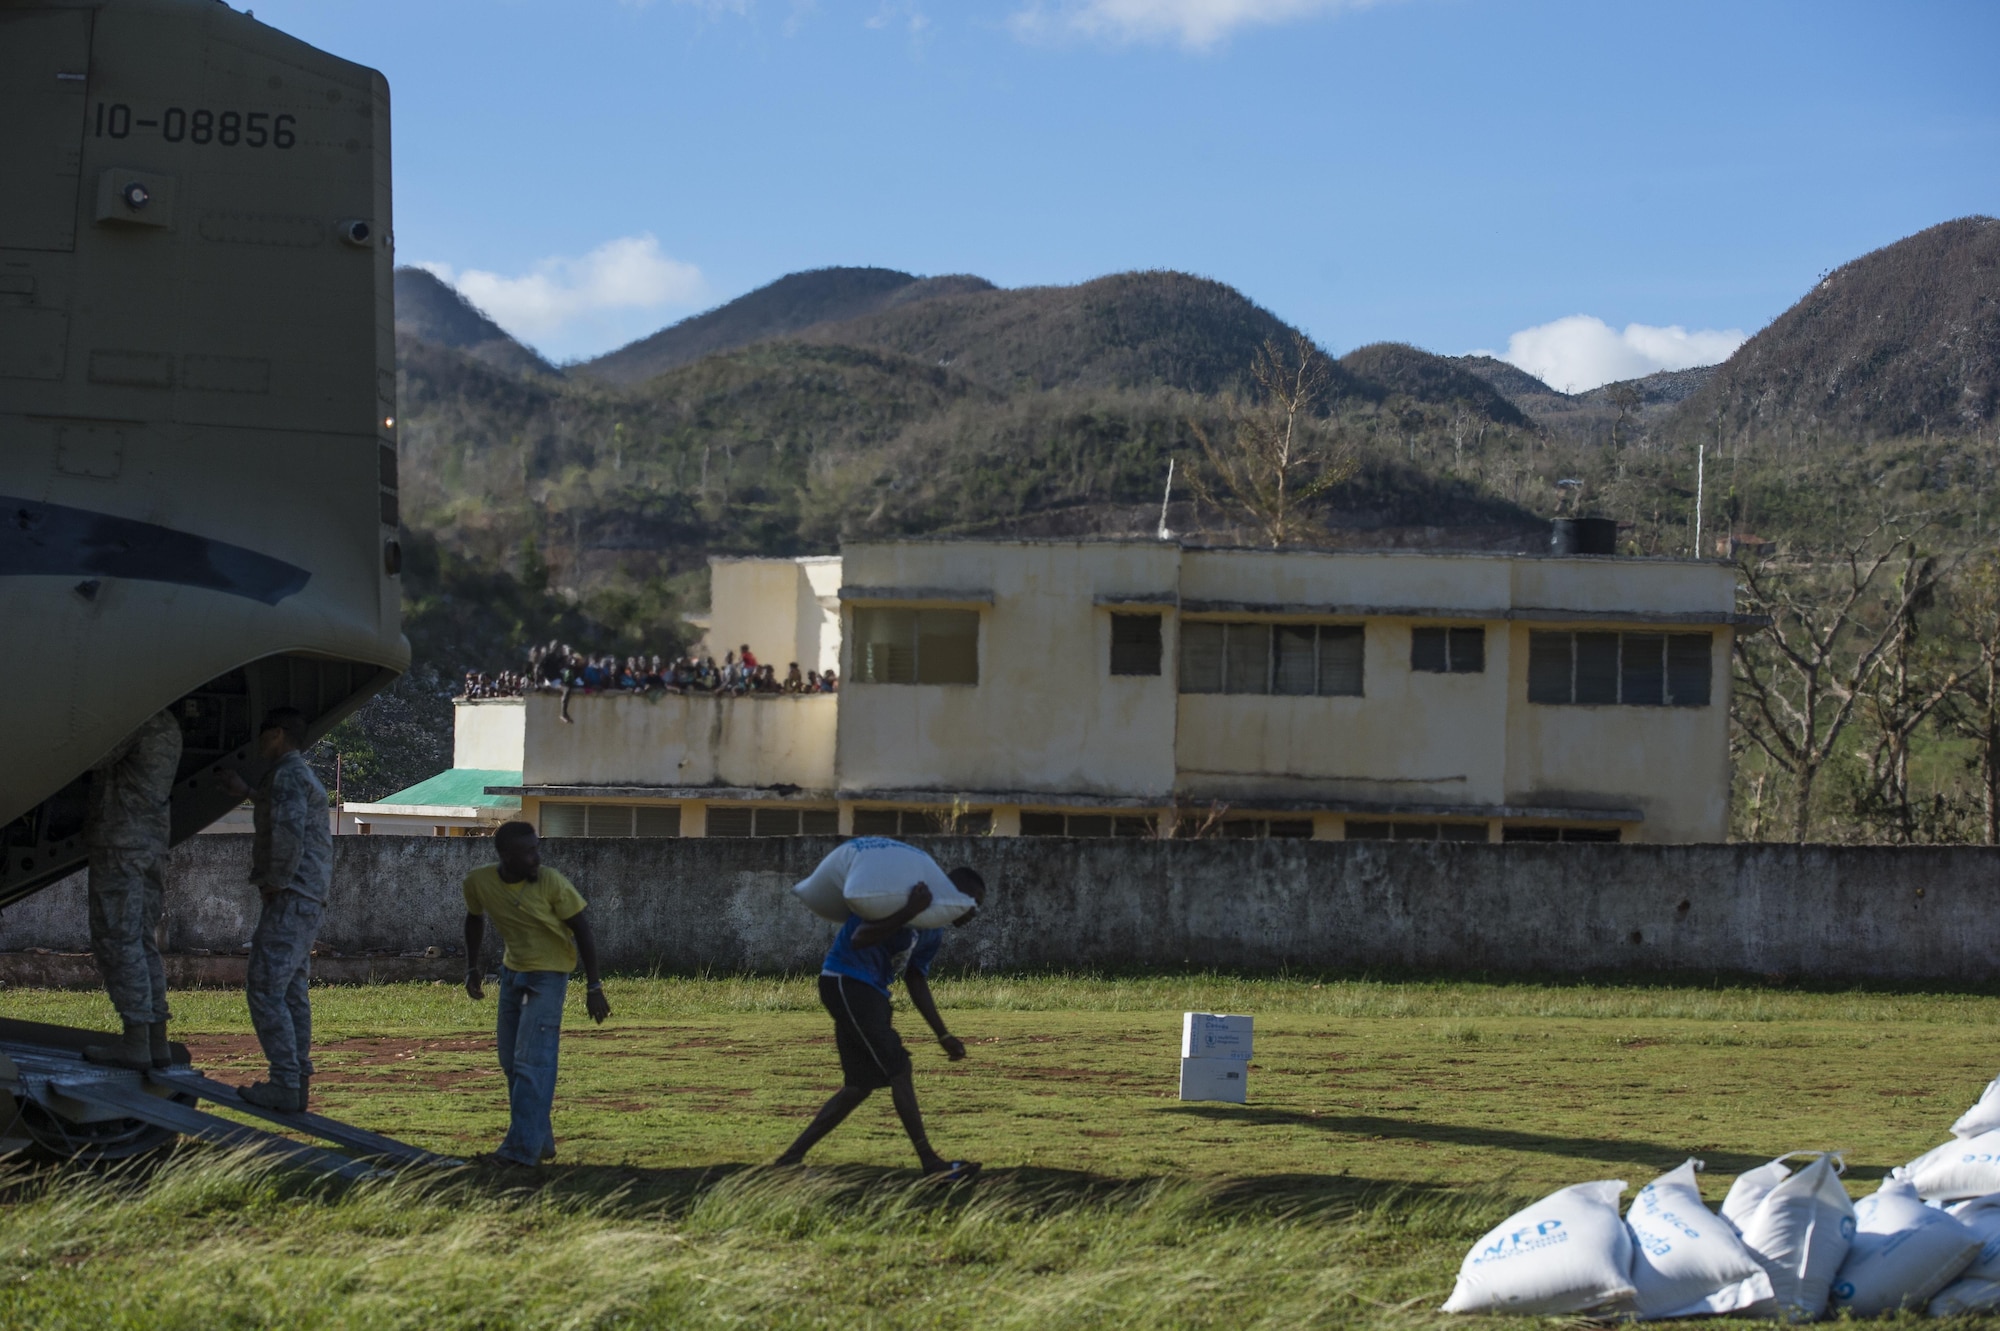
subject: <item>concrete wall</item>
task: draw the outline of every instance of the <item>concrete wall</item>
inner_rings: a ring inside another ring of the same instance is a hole
[[[761,664],[774,665],[782,681],[789,663],[798,662],[802,671],[835,667],[839,657],[839,621],[836,602],[841,564],[838,555],[803,559],[713,558],[710,562],[711,589],[706,643],[718,663],[747,642]]]
[[[573,694],[569,703],[570,723],[562,722],[560,695],[539,692],[522,700],[528,720],[523,779],[526,784],[684,787],[710,785],[750,787],[789,783],[812,789],[830,789],[834,781],[834,748],[839,695],[723,696],[693,694],[652,697],[631,693]]]
[[[1633,846],[1211,841],[1177,842],[982,838],[928,843],[940,861],[976,865],[993,888],[989,911],[950,942],[947,963],[993,969],[1053,967],[1412,968],[1430,971],[1711,971],[1989,985],[2000,972],[2000,851],[1987,848],[1916,849],[1706,845]],[[620,969],[800,970],[815,967],[832,928],[799,908],[786,891],[834,842],[806,839],[574,840],[548,842],[544,858],[570,875],[589,899],[609,963]],[[349,954],[455,945],[462,920],[459,879],[491,856],[489,845],[465,839],[350,838],[336,842],[336,892],[320,945]],[[177,849],[169,885],[168,947],[230,951],[249,939],[256,901],[247,883],[248,837],[197,837]],[[83,881],[78,875],[5,912],[0,949],[84,946]]]
[[[979,685],[863,684],[852,660],[844,667],[838,768],[842,790],[886,789],[1077,792],[1134,797],[1169,795],[1173,786],[1175,711],[1174,637],[1168,624],[1162,673],[1151,678],[1109,675],[1110,609],[1095,604],[1098,598],[1173,595],[1180,551],[1170,544],[1050,543],[1020,545],[965,543],[870,544],[847,547],[843,580],[849,588],[931,589],[991,595],[993,604],[980,612]]]
[[[525,698],[499,698],[495,699],[459,700],[454,705],[454,767],[506,771],[522,771],[525,745]]]

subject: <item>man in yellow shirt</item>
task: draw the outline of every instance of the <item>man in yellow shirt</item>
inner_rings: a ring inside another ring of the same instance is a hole
[[[476,870],[464,879],[466,971],[465,990],[473,1000],[483,999],[481,952],[486,918],[491,917],[506,947],[499,979],[498,1057],[508,1085],[511,1128],[490,1159],[493,1163],[532,1168],[555,1155],[551,1118],[563,1005],[569,978],[581,958],[587,981],[586,1009],[599,1025],[611,1014],[601,983],[594,935],[585,914],[586,901],[563,874],[540,865],[538,833],[530,823],[504,823],[493,835],[499,862]]]

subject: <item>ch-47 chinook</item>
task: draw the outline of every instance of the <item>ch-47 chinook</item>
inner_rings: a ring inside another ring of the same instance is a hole
[[[299,707],[316,738],[394,678],[409,660],[400,625],[388,84],[379,73],[316,50],[214,0],[0,0],[0,616],[14,663],[0,700],[0,909],[79,869],[89,769],[164,707],[181,719],[185,746],[172,801],[172,840],[192,836],[235,804],[217,779],[224,768],[258,779],[251,727],[269,707]],[[0,1147],[105,1158],[146,1150],[178,1132],[254,1144],[342,1174],[364,1168],[361,1158],[436,1159],[312,1114],[275,1119],[347,1148],[353,1156],[301,1146],[196,1109],[202,1098],[259,1114],[181,1062],[165,1074],[106,1069],[80,1060],[81,1030],[0,1020]]]

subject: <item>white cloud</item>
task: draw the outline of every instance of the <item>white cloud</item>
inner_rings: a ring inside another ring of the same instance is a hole
[[[1275,25],[1368,6],[1380,0],[1032,0],[1009,18],[1015,35],[1028,40],[1056,40],[1071,38],[1122,43],[1172,41],[1192,50],[1209,50],[1240,28]]]
[[[1618,331],[1595,317],[1577,314],[1513,333],[1504,353],[1474,352],[1494,356],[1530,373],[1562,392],[1574,393],[1660,371],[1691,368],[1725,361],[1747,338],[1742,329],[1690,330],[1678,325],[1660,327],[1633,323]]]
[[[539,261],[528,273],[510,276],[479,269],[455,270],[450,264],[418,264],[452,285],[511,334],[537,345],[560,344],[573,340],[564,334],[585,332],[581,325],[600,332],[630,324],[635,316],[695,304],[706,296],[706,284],[697,266],[665,256],[653,234],[643,234],[610,240],[580,257],[556,256]]]

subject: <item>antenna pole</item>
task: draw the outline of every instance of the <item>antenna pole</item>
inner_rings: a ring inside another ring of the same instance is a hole
[[[1703,508],[1705,473],[1705,445],[1698,442],[1697,485],[1694,519],[1694,554],[1697,559],[1701,556],[1703,523]]]
[[[1175,459],[1170,457],[1169,468],[1158,527],[1157,538],[1161,540],[1171,539],[1172,534],[1168,526],[1168,513],[1175,463]]]

